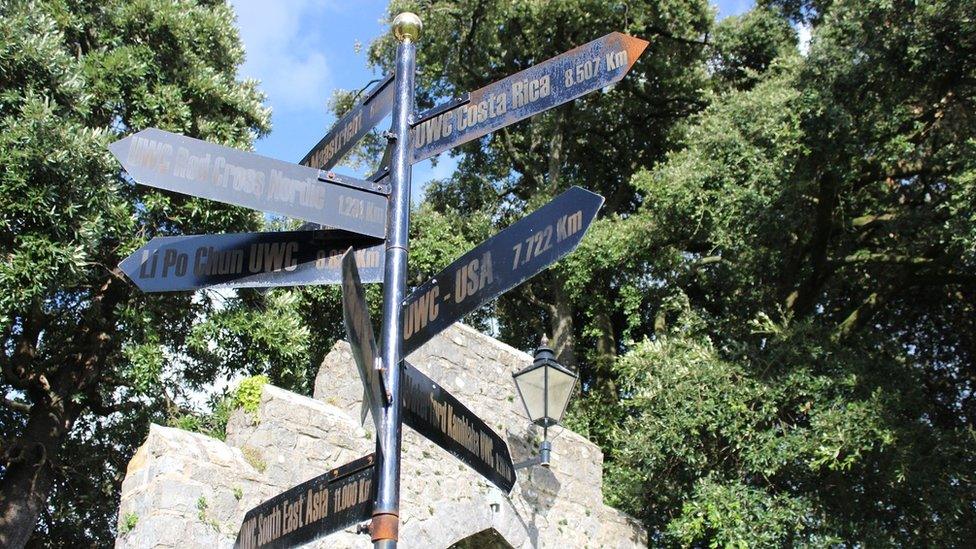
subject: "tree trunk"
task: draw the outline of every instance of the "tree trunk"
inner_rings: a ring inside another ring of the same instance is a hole
[[[116,316],[115,308],[129,291],[121,281],[121,273],[104,281],[90,300],[91,304],[72,340],[71,348],[81,350],[52,371],[38,370],[33,377],[23,380],[32,404],[24,431],[2,454],[3,476],[0,480],[0,549],[25,547],[37,525],[38,518],[45,508],[62,448],[78,416],[91,404],[90,399],[98,394],[99,374],[116,341],[114,335]],[[85,404],[69,401],[69,395],[81,395],[89,400]]]
[[[590,390],[599,395],[602,400],[608,403],[616,402],[618,397],[615,379],[613,372],[613,365],[616,358],[616,339],[613,324],[608,311],[604,311],[595,316],[594,323],[599,331],[596,343],[596,356],[592,366],[593,371]]]
[[[39,517],[45,506],[53,481],[53,469],[69,428],[69,423],[64,416],[63,407],[53,404],[47,397],[33,405],[23,433],[6,451],[4,457],[4,473],[0,483],[0,548],[22,548],[29,540],[36,526]]]
[[[617,346],[613,324],[608,310],[597,314],[594,319],[594,324],[598,327],[599,331],[596,344],[597,360],[601,369],[609,369],[611,364],[616,360]]]
[[[573,315],[574,309],[562,286],[562,281],[553,276],[553,285],[554,313],[551,319],[552,341],[552,347],[558,361],[562,364],[575,370],[579,368],[575,350],[575,341]]]

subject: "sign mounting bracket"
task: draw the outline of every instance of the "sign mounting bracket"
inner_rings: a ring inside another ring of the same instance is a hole
[[[391,192],[389,184],[385,182],[383,177],[373,180],[361,180],[356,178],[340,175],[332,171],[319,170],[318,177],[320,181],[381,195],[388,196]]]
[[[470,103],[470,93],[465,93],[464,95],[454,100],[434,107],[417,116],[411,123],[411,127],[414,127],[440,114],[453,109]]]

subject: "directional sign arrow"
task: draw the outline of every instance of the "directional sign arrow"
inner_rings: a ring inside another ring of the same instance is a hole
[[[186,291],[207,288],[231,288],[337,284],[341,282],[341,256],[352,245],[356,250],[356,261],[366,282],[382,282],[385,247],[374,238],[344,231],[328,230],[299,231],[156,237],[122,261],[118,267],[144,292]]]
[[[411,365],[404,362],[402,394],[403,422],[433,442],[457,457],[506,493],[510,492],[515,482],[514,466],[507,444],[490,427],[447,391]]]
[[[451,105],[437,107],[419,116],[414,126],[412,137],[413,145],[412,162],[415,163],[447,150],[621,80],[647,47],[649,42],[617,32],[614,32],[470,93],[466,98]]]
[[[545,205],[479,245],[462,256],[430,280],[415,289],[406,299],[403,308],[403,356],[408,355],[440,331],[474,310],[540,272],[576,248],[603,202],[603,197],[578,187],[572,187]]]
[[[375,455],[371,454],[315,477],[268,500],[248,511],[245,515],[234,545],[234,549],[271,549],[297,547],[370,518],[375,498]]]
[[[333,126],[332,130],[313,147],[299,163],[313,168],[330,169],[368,132],[387,115],[392,111],[394,88],[394,75],[388,75],[366,93],[362,99]]]
[[[364,387],[364,403],[367,403],[372,416],[377,435],[381,432],[380,426],[383,415],[383,407],[390,401],[382,375],[382,365],[372,328],[362,286],[352,248],[342,256],[342,297],[344,322],[348,341]],[[364,421],[365,407],[360,421]],[[377,437],[382,443],[383,437]]]
[[[342,176],[253,154],[156,129],[150,128],[111,144],[109,148],[133,179],[145,185],[324,224],[333,227],[380,238],[385,238],[387,198],[380,195],[382,184]]]

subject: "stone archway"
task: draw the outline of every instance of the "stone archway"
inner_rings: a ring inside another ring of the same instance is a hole
[[[327,356],[316,380],[315,400],[265,384],[256,412],[235,411],[227,426],[225,441],[153,424],[146,441],[130,463],[122,489],[119,514],[120,531],[115,548],[207,547],[214,549],[231,549],[245,513],[265,500],[330,469],[375,451],[375,437],[360,422],[362,386],[348,344],[340,341]],[[400,542],[404,549],[480,548],[601,547],[635,548],[648,546],[646,533],[637,521],[602,503],[602,454],[596,445],[577,434],[557,426],[550,433],[556,441],[551,468],[531,467],[519,471],[516,487],[506,495],[455,457],[410,428],[403,431]],[[528,427],[512,385],[497,382],[533,358],[464,326],[456,323],[411,355],[411,362],[453,393],[506,440],[516,463],[534,457],[542,433]],[[311,543],[310,548],[362,548],[368,540],[351,527]],[[123,530],[122,520],[135,524]]]
[[[512,545],[508,543],[500,533],[493,528],[489,528],[462,539],[450,545],[449,549],[514,549]]]

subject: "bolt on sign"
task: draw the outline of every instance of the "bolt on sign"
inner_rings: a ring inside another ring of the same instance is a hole
[[[322,171],[151,128],[115,142],[108,147],[133,179],[145,185],[199,197],[315,222],[361,234],[381,238],[385,237],[387,201],[385,197],[370,190],[378,188],[376,183],[338,177]]]
[[[337,284],[341,282],[341,256],[351,245],[355,250],[353,254],[364,282],[382,282],[385,246],[374,238],[337,230],[307,230],[299,231],[156,237],[120,262],[120,269],[144,292],[188,291],[209,288],[259,288],[289,286]]]
[[[418,117],[413,129],[413,162],[420,161],[514,123],[620,81],[627,73],[648,45],[646,41],[620,33],[614,32],[472,92],[463,100],[451,108],[437,107]]]
[[[371,516],[375,492],[375,454],[370,454],[311,479],[276,496],[255,507],[246,513],[234,545],[235,549],[269,549],[288,548],[309,542],[367,519]]]

